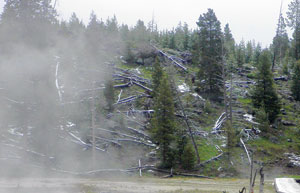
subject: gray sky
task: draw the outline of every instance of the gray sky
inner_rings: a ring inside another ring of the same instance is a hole
[[[58,0],[57,8],[61,19],[67,20],[74,11],[80,19],[87,23],[91,12],[93,10],[99,18],[105,19],[111,17],[115,14],[118,20],[119,24],[126,23],[133,27],[138,19],[142,19],[147,24],[152,18],[152,14],[154,16],[159,28],[162,29],[176,27],[180,21],[188,23],[190,27],[196,28],[196,22],[201,14],[207,11],[208,7],[214,9],[218,19],[220,20],[223,27],[227,22],[229,24],[235,39],[239,42],[242,38],[246,41],[254,39],[258,42],[261,42],[265,46],[271,43],[274,35],[275,35],[276,25],[280,9],[281,0]],[[286,13],[288,5],[291,0],[283,0],[283,13]],[[5,0],[0,0],[0,10],[1,12]]]

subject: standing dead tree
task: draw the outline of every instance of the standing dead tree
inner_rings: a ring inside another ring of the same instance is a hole
[[[178,103],[178,105],[183,116],[182,116],[184,119],[184,121],[188,129],[188,132],[191,138],[193,146],[194,147],[197,159],[198,166],[200,163],[200,158],[198,148],[196,143],[194,137],[191,125],[190,124],[189,120],[184,108],[181,100],[179,94],[178,90],[175,88],[177,88],[174,81],[172,75],[170,78],[170,82],[175,91],[175,93]]]
[[[263,168],[262,166],[259,172],[260,172],[260,193],[263,193],[264,191],[264,173]]]

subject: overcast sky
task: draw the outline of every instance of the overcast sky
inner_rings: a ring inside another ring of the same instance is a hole
[[[208,8],[212,8],[215,12],[223,27],[228,22],[235,39],[239,42],[242,38],[246,41],[254,39],[266,46],[271,43],[276,29],[276,25],[280,9],[281,0],[58,0],[56,7],[61,19],[67,20],[74,11],[80,19],[87,23],[92,9],[99,18],[105,19],[111,17],[115,14],[118,20],[119,24],[126,23],[133,27],[138,19],[142,19],[146,24],[151,20],[153,14],[160,30],[161,29],[176,27],[180,21],[188,23],[190,27],[196,28],[196,22],[201,14],[206,12]],[[285,16],[288,5],[291,0],[283,0],[283,12]],[[0,0],[0,12],[4,4],[4,0]]]

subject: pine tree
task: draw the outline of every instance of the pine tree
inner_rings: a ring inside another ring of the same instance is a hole
[[[189,46],[190,39],[190,35],[188,25],[187,23],[184,23],[183,30],[184,34],[183,45],[183,49],[184,51],[188,50],[190,45]]]
[[[243,67],[241,66],[245,63],[246,55],[245,44],[244,40],[241,40],[240,44],[237,47],[236,56],[236,60],[239,67]]]
[[[288,20],[287,21],[287,25],[293,29],[294,31],[293,35],[294,39],[293,40],[294,58],[299,61],[300,57],[300,0],[292,0],[289,5],[287,13]]]
[[[222,59],[222,33],[220,23],[217,18],[213,10],[208,8],[208,12],[200,16],[197,24],[199,28],[199,45],[198,43],[199,48],[201,61],[200,59],[199,73],[198,76],[201,81],[200,92],[205,95],[214,100],[220,101],[221,100],[219,96],[222,96],[222,67],[221,63]]]
[[[160,58],[156,57],[155,62],[153,66],[152,81],[153,85],[152,89],[153,88],[152,96],[155,98],[158,95],[159,91],[160,82],[162,78],[163,74],[163,70],[159,61],[159,59]]]
[[[229,24],[227,23],[224,28],[224,40],[225,54],[227,58],[230,55],[234,55],[235,53],[235,41],[231,32],[230,27],[229,29]]]
[[[275,64],[278,62],[282,63],[282,59],[284,58],[286,52],[289,47],[289,40],[286,29],[286,25],[283,17],[282,14],[280,14],[277,26],[276,36],[273,39],[273,56],[272,67],[272,71],[274,71]]]
[[[169,43],[168,47],[171,49],[176,49],[176,47],[175,36],[174,31],[171,31],[169,34],[170,38],[169,39]]]
[[[256,76],[256,84],[253,91],[252,96],[252,102],[255,108],[260,109],[258,108],[264,107],[269,119],[270,123],[273,123],[280,112],[280,101],[277,95],[277,93],[274,84],[273,76],[271,70],[271,66],[270,53],[266,50],[265,49],[259,57],[258,72]]]
[[[55,10],[51,5],[51,0],[5,0],[5,4],[3,8],[3,12],[1,15],[1,24],[4,25],[2,29],[8,30],[2,33],[5,34],[4,40],[6,38],[6,42],[13,41],[14,44],[20,41],[28,45],[39,48],[43,48],[49,45],[52,41],[52,37],[56,29],[56,25],[58,22],[56,18],[57,14]]]
[[[246,47],[246,53],[245,62],[247,63],[251,63],[252,62],[251,59],[252,61],[253,51],[252,42],[250,41],[248,41]]]
[[[264,136],[268,136],[270,129],[270,123],[268,117],[268,113],[267,115],[265,108],[263,106],[258,109],[257,108],[256,115],[256,120],[259,124],[258,127],[262,132]]]
[[[300,101],[300,61],[298,60],[295,65],[294,70],[294,72],[292,80],[292,84],[291,88],[292,94],[294,98],[296,101]]]
[[[197,31],[193,31],[192,35],[191,36],[191,46],[192,60],[192,64],[196,66],[198,66],[199,65],[200,55],[199,37],[199,36]]]
[[[151,130],[152,136],[154,140],[159,146],[159,153],[161,160],[160,166],[163,168],[170,168],[175,165],[174,160],[175,156],[174,154],[175,150],[172,146],[175,141],[175,137],[174,135],[176,130],[175,128],[174,105],[172,93],[168,79],[167,75],[163,74],[158,88],[158,92],[154,99],[155,104],[154,107],[155,112],[151,121]]]
[[[114,110],[114,106],[113,105],[115,101],[115,97],[114,90],[113,82],[112,80],[108,80],[105,84],[104,95],[106,100],[108,111],[111,112]]]
[[[260,43],[258,43],[255,47],[254,45],[255,48],[252,61],[253,61],[254,65],[257,66],[259,62],[259,58],[261,54],[262,51]]]
[[[195,150],[194,149],[191,143],[187,143],[185,146],[182,156],[181,164],[183,169],[187,170],[191,170],[194,169],[196,162]]]

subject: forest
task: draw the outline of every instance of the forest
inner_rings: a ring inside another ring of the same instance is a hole
[[[195,19],[196,29],[189,27],[187,23],[180,22],[174,29],[159,30],[155,19],[147,23],[139,19],[134,26],[119,23],[115,15],[104,20],[91,11],[89,23],[85,25],[75,12],[67,21],[60,20],[52,0],[4,0],[5,4],[0,19],[0,177],[69,176],[88,178],[107,176],[147,176],[152,178],[193,177],[202,179],[219,178],[235,178],[248,179],[251,172],[249,192],[253,192],[255,176],[270,178],[281,176],[299,176],[300,169],[300,0],[291,0],[285,18],[282,11],[278,14],[276,30],[272,43],[265,48],[258,42],[251,40],[237,42],[231,32],[230,23],[221,24],[214,10],[210,8]],[[266,183],[266,193],[273,188]],[[288,35],[287,30],[292,30],[292,37]],[[222,188],[215,192],[226,191]]]

